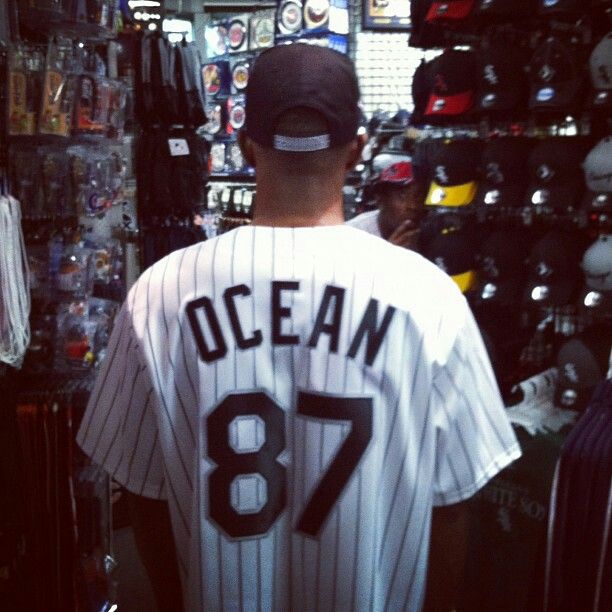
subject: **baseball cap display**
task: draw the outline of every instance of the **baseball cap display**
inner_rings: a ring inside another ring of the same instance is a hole
[[[579,204],[584,188],[581,166],[588,149],[588,141],[579,137],[556,137],[543,140],[533,148],[529,156],[528,163],[530,178],[530,184],[527,190],[526,205],[544,206],[561,211],[571,211]]]
[[[474,0],[446,0],[444,1],[436,0],[431,3],[428,11],[426,15],[426,21],[430,22],[443,21],[452,21],[465,19],[471,12],[474,4]]]
[[[481,162],[482,178],[475,201],[477,204],[489,206],[519,207],[523,205],[525,191],[527,186],[527,160],[531,146],[531,140],[520,137],[503,137],[489,141],[483,150]]]
[[[430,164],[431,182],[426,199],[425,205],[451,207],[468,205],[473,201],[477,188],[476,178],[480,157],[480,143],[474,139],[459,139],[448,142],[439,141],[431,152],[429,160]]]
[[[528,260],[528,280],[524,296],[526,302],[531,302],[544,306],[559,306],[568,304],[572,302],[579,287],[582,275],[579,266],[582,254],[584,250],[581,238],[578,234],[559,230],[552,230],[535,243],[531,251]]]
[[[531,83],[530,92],[529,108],[533,110],[548,111],[572,111],[578,103],[583,83],[582,72],[577,62],[578,53],[576,49],[564,44],[554,37],[549,37],[535,50],[529,66]]]
[[[525,67],[528,60],[526,50],[519,47],[510,48],[503,44],[494,44],[481,50],[478,59],[478,66],[479,84],[476,99],[476,106],[479,111],[486,114],[497,114],[510,112],[526,106],[528,86]]]
[[[598,383],[606,377],[610,352],[610,338],[612,334],[612,327],[608,324],[602,323],[593,326],[564,343],[560,348],[557,355],[557,364],[559,375],[555,397],[555,404],[560,407],[578,410],[582,410],[586,408]]]
[[[612,137],[608,136],[597,143],[593,149],[589,152],[584,161],[583,166],[585,182],[588,190],[585,195],[584,204],[585,208],[591,212],[602,213],[608,213],[612,212]]]
[[[432,88],[424,114],[429,122],[437,118],[446,119],[451,118],[455,120],[473,107],[476,84],[476,55],[472,52],[449,49],[433,60],[431,69],[432,79]]]
[[[481,246],[477,258],[479,283],[477,292],[479,301],[483,303],[492,303],[504,305],[514,305],[520,300],[525,282],[525,262],[528,256],[524,232],[517,230],[507,230],[498,230],[491,233]]]
[[[246,91],[246,134],[254,141],[263,146],[279,150],[304,152],[325,149],[345,144],[355,138],[360,123],[361,115],[358,104],[360,95],[358,83],[353,64],[345,55],[331,49],[313,45],[297,43],[278,46],[261,53],[254,64]],[[327,121],[328,129],[326,133],[306,137],[285,135],[276,132],[276,124],[283,113],[295,107],[309,107],[321,113]]]
[[[594,48],[590,56],[589,62],[589,66],[592,86],[595,91],[592,101],[592,106],[596,109],[600,108],[608,110],[612,110],[612,30],[604,36]]]

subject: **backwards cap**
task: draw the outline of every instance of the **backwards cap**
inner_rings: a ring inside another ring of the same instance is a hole
[[[261,53],[254,65],[246,91],[246,134],[255,142],[265,147],[286,151],[305,152],[321,150],[346,144],[356,136],[360,121],[360,110],[358,104],[360,95],[358,83],[353,64],[347,57],[332,49],[300,43],[274,47]],[[297,137],[277,133],[276,127],[279,119],[283,113],[297,107],[306,107],[319,112],[326,119],[328,127],[327,132],[313,136]]]

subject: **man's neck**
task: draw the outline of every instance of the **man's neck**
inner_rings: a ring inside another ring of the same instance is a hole
[[[258,178],[256,202],[252,224],[269,226],[290,227],[336,225],[344,223],[343,203],[341,185],[333,185],[321,182],[315,179],[298,184],[281,180],[267,181]]]

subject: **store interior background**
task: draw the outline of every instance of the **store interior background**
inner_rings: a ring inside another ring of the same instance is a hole
[[[542,361],[523,370],[524,379],[503,394],[515,401],[513,418],[524,456],[521,460],[490,483],[474,499],[471,512],[470,560],[467,570],[461,610],[492,610],[503,611],[537,610],[542,598],[551,487],[561,448],[578,415],[574,411],[559,410],[550,418],[551,393],[555,377],[550,349]],[[402,138],[407,126],[394,124],[393,116],[399,111],[413,112],[412,81],[417,66],[438,56],[443,50],[409,47],[409,32],[364,30],[361,0],[348,0],[348,55],[354,60],[361,85],[362,103],[366,119],[383,112],[389,121],[389,133]],[[163,253],[154,246],[143,247],[143,234],[152,233],[160,219],[146,216],[152,205],[145,197],[149,178],[136,180],[142,160],[136,152],[138,138],[144,127],[129,116],[122,137],[107,144],[124,162],[120,200],[99,215],[91,214],[78,218],[82,230],[121,244],[121,282],[116,286],[110,281],[102,294],[118,302],[143,269]],[[123,499],[116,502],[110,511],[111,492],[105,488],[100,498],[108,500],[105,543],[102,565],[88,568],[93,576],[100,572],[99,588],[109,612],[115,604],[124,612],[155,611],[151,590],[137,554]],[[206,33],[209,25],[255,11],[277,8],[277,3],[252,0],[161,0],[160,6],[128,2],[143,31],[158,23],[171,42],[193,41],[204,64],[213,58],[207,55]],[[206,171],[201,176],[208,190],[206,206],[202,207],[198,230],[210,236],[248,221],[247,195],[254,190],[254,174]],[[24,609],[14,595],[14,578],[23,579],[25,569],[14,564],[22,542],[0,521],[0,611]],[[349,176],[344,192],[347,217],[362,203],[361,181],[373,168],[366,163],[360,172]],[[10,396],[27,382],[13,368],[0,364],[0,392]],[[0,0],[0,54],[6,61],[9,44],[8,20],[13,0]],[[573,311],[547,313],[555,325],[555,350],[572,325]],[[610,233],[609,218],[578,227],[592,238]],[[10,484],[22,466],[16,461],[3,463],[0,475]],[[545,332],[533,328],[533,351],[537,352],[544,341],[549,342],[550,325]],[[13,430],[0,424],[0,447],[14,447]],[[121,36],[112,44],[121,69],[122,46],[131,44],[130,37]],[[76,406],[88,395],[76,382],[70,401]],[[378,160],[402,159],[407,150],[400,145]],[[26,410],[41,397],[22,392],[20,406]],[[536,419],[517,398],[529,396],[539,412]],[[565,135],[577,134],[582,128],[579,123],[562,121]],[[133,80],[117,75],[131,91],[128,95],[135,96]],[[7,102],[7,88],[0,85],[0,109]],[[2,156],[11,149],[0,139]],[[64,609],[59,598],[49,609]],[[175,223],[173,214],[161,221]],[[47,561],[38,558],[32,567]],[[43,382],[39,371],[36,384]],[[0,156],[0,170],[6,160]],[[28,230],[37,222],[31,218]]]

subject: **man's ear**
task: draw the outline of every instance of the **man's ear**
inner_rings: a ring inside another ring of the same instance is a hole
[[[238,131],[238,140],[241,152],[248,165],[254,168],[256,167],[254,151],[253,143],[243,130]]]
[[[358,135],[352,142],[350,147],[349,154],[347,160],[346,166],[346,170],[349,171],[356,165],[360,162],[362,152],[368,140],[368,135],[364,133]]]

